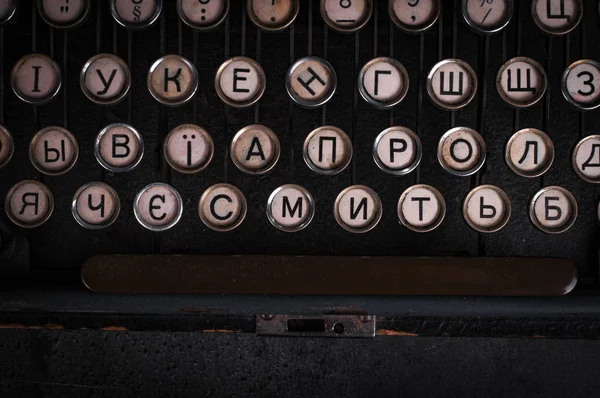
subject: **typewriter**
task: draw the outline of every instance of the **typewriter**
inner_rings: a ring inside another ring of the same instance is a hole
[[[599,336],[600,157],[600,17],[598,1],[585,0],[97,0],[0,0],[0,272],[2,283],[0,318],[3,324],[146,328],[172,327],[261,331],[268,333],[330,333],[337,336],[413,333],[417,334]],[[152,315],[160,321],[150,325],[131,315]],[[500,329],[491,320],[504,319]]]

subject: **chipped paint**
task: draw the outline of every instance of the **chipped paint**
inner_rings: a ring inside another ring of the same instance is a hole
[[[401,336],[418,337],[419,335],[415,333],[400,331],[384,329],[380,329],[376,330],[376,335],[393,336]]]

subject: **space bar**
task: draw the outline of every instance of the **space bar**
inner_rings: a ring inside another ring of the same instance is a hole
[[[100,255],[87,259],[80,274],[84,283],[91,291],[109,293],[240,294],[344,295],[448,295],[471,296],[556,296],[568,294],[577,284],[577,270],[569,260],[544,258],[443,257],[376,257],[286,256],[253,255],[241,256],[217,255]]]

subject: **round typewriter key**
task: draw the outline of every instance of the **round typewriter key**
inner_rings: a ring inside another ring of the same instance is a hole
[[[63,29],[67,29],[75,27],[85,20],[89,12],[90,7],[89,0],[71,0],[67,1],[47,0],[38,0],[37,4],[39,14],[46,23],[56,28]]]
[[[180,194],[170,185],[163,183],[151,183],[143,188],[136,196],[134,200],[134,215],[138,222],[144,227],[149,230],[158,232],[168,230],[178,223],[182,215],[183,209],[183,203]]]
[[[576,200],[572,194],[564,188],[557,186],[550,186],[542,189],[535,194],[529,206],[529,212],[530,218],[535,226],[542,231],[551,234],[558,234],[567,231],[574,223],[578,214],[578,206]]]
[[[477,91],[477,77],[474,71],[466,62],[456,59],[446,59],[436,64],[429,73],[427,80],[427,90],[430,97],[434,103],[442,109],[451,110],[456,110],[465,106],[471,102]]]
[[[549,169],[553,162],[554,158],[554,147],[551,139],[542,131],[532,128],[527,128],[518,131],[509,139],[505,153],[505,159],[509,167],[517,174],[521,176],[530,178],[537,177],[545,173]]]
[[[214,146],[213,141],[209,134],[202,128],[196,125],[190,124],[183,124],[172,129],[165,139],[163,146],[163,154],[168,164],[174,169],[185,174],[190,174],[198,172],[206,168],[212,159],[214,151]]]
[[[439,17],[441,8],[440,4],[440,0],[389,0],[389,14],[392,20],[399,28],[408,33],[419,33],[427,30],[433,26]]]
[[[532,59],[524,57],[518,57],[510,60],[501,67],[497,75],[496,82],[496,87],[498,92],[505,102],[516,107],[523,108],[531,106],[538,102],[545,94],[547,86],[547,79],[546,74],[541,65]]]
[[[573,152],[572,159],[572,165],[575,172],[584,180],[591,183],[600,184],[600,135],[592,135],[584,138],[577,144]]]
[[[54,205],[54,198],[49,188],[41,182],[33,180],[25,180],[16,184],[9,190],[4,203],[6,213],[10,220],[17,225],[24,228],[33,228],[39,226],[48,220],[53,211]]]
[[[245,197],[239,189],[229,184],[217,184],[210,187],[204,192],[199,201],[198,208],[199,217],[206,226],[217,231],[229,231],[234,229],[241,224],[246,215],[247,209],[247,205]]]
[[[69,131],[61,127],[51,126],[41,130],[32,138],[29,148],[29,156],[32,163],[36,169],[45,174],[50,175],[58,175],[63,174],[70,170],[75,164],[77,160],[79,152],[79,147],[76,139]]]
[[[469,192],[463,204],[463,216],[470,227],[479,232],[484,233],[490,233],[498,231],[505,226],[509,219],[511,214],[511,205],[510,200],[503,190],[493,185],[481,185]]]
[[[583,13],[583,5],[581,0],[533,0],[531,4],[531,10],[534,22],[543,31],[549,34],[556,35],[562,35],[571,31],[580,23]]]
[[[0,125],[0,168],[6,165],[11,159],[14,152],[14,141],[12,136],[8,130],[4,126]]]
[[[191,27],[197,30],[208,30],[214,28],[222,23],[225,19],[229,10],[229,0],[177,0],[177,10],[182,21]]]
[[[59,66],[50,58],[41,54],[29,54],[19,60],[12,70],[11,79],[12,88],[15,94],[22,100],[31,104],[43,104],[48,102],[58,94],[61,86],[61,74]]]
[[[17,6],[17,0],[0,0],[0,24],[2,24],[6,22],[12,18],[15,13]]]
[[[267,31],[276,31],[281,30],[287,27],[294,21],[298,14],[300,0],[247,0],[247,9],[248,15],[254,24],[260,28]]]
[[[367,186],[361,185],[354,185],[345,189],[338,195],[334,204],[334,216],[339,225],[346,230],[353,233],[363,233],[372,230],[380,221],[382,214],[382,203],[377,193]]]
[[[351,161],[353,149],[351,140],[346,133],[337,127],[329,126],[323,126],[312,131],[305,140],[303,147],[303,157],[305,162],[310,169],[320,174],[331,175],[337,174],[344,170]]]
[[[367,23],[371,16],[373,9],[372,0],[321,0],[320,10],[323,19],[328,26],[337,31],[343,33],[348,33],[356,31],[363,27]]]
[[[587,59],[577,61],[569,66],[563,74],[561,87],[565,99],[578,108],[584,110],[597,109],[600,105],[600,63]]]
[[[380,109],[388,109],[401,102],[407,94],[409,86],[409,77],[407,72],[403,65],[395,59],[386,57],[380,57],[372,60],[365,64],[359,73],[358,82],[359,91],[362,97],[369,103]]]
[[[337,76],[331,64],[323,59],[314,56],[310,56],[298,60],[289,68],[286,77],[286,89],[291,98],[300,105],[308,108],[319,107],[329,101],[335,92],[337,84]]]
[[[158,18],[162,10],[162,0],[111,0],[111,12],[114,19],[121,25],[126,28],[134,30],[146,28],[154,23]]]
[[[441,224],[445,216],[446,210],[446,206],[444,198],[438,190],[428,185],[421,184],[409,187],[401,196],[398,202],[397,210],[399,219],[402,224],[408,228],[416,232],[428,232],[433,230]]]
[[[105,183],[101,182],[90,182],[79,188],[74,195],[71,208],[73,216],[78,224],[88,229],[96,230],[108,227],[117,219],[120,212],[120,201],[117,192],[111,187]]]
[[[262,67],[255,61],[249,58],[240,56],[231,58],[221,65],[217,72],[215,79],[215,88],[220,98],[226,103],[231,106],[239,108],[247,107],[257,102],[262,96],[265,90],[266,80]]]
[[[438,160],[443,168],[452,174],[459,176],[468,176],[476,173],[484,164],[486,157],[486,146],[484,141],[480,134],[470,128],[462,127],[457,127],[450,130],[443,135],[439,141],[437,154]]]
[[[140,162],[143,156],[144,150],[144,144],[143,139],[139,132],[129,125],[121,123],[115,123],[104,128],[96,137],[94,151],[97,161],[106,169],[113,172],[125,172],[134,169]]]
[[[510,21],[512,17],[514,7],[513,0],[462,0],[462,13],[464,18],[468,25],[478,33],[487,34],[496,33],[502,30]]]
[[[187,102],[192,98],[196,91],[198,86],[198,77],[196,68],[190,61],[178,55],[167,55],[159,59],[152,65],[148,74],[147,81],[148,90],[156,100],[164,105],[171,106],[178,106]]]
[[[273,191],[268,200],[266,212],[269,220],[273,226],[285,232],[295,232],[304,229],[313,219],[315,210],[313,197],[306,189],[300,186],[292,184],[288,184],[280,187]]]
[[[376,138],[373,150],[373,157],[375,162],[380,169],[390,174],[399,175],[404,175],[409,173],[415,169],[421,161],[422,155],[422,148],[420,139],[413,131],[405,127],[395,126],[387,129],[380,133]]]
[[[250,174],[263,174],[272,169],[278,161],[280,154],[280,145],[279,140],[272,130],[262,125],[255,124],[243,128],[235,135],[231,143],[230,151],[233,163],[241,170]]]
[[[131,83],[131,78],[129,69],[127,65],[123,60],[116,56],[111,54],[98,54],[87,61],[82,69],[80,76],[80,85],[83,92],[90,100],[99,105],[109,105],[117,103],[123,99],[128,93]]]

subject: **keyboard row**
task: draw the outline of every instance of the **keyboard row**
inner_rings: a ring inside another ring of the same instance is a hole
[[[183,201],[176,189],[165,183],[158,182],[147,185],[138,192],[133,202],[133,211],[136,219],[144,227],[152,231],[163,231],[171,228],[179,222],[183,212]],[[244,194],[233,185],[221,183],[213,185],[204,191],[197,204],[197,213],[201,221],[208,227],[216,231],[231,231],[242,223],[248,210]],[[376,227],[383,214],[382,202],[376,192],[364,185],[352,185],[341,191],[334,202],[333,216],[341,227],[352,233],[364,233]],[[397,218],[407,228],[416,232],[430,232],[443,222],[446,212],[446,203],[441,193],[432,186],[420,184],[409,187],[403,192],[397,203]],[[462,211],[464,219],[471,228],[482,233],[490,233],[498,231],[506,225],[511,215],[511,201],[503,190],[494,185],[480,185],[469,192],[463,202]],[[71,202],[72,214],[77,223],[88,229],[96,230],[108,227],[117,219],[121,210],[119,195],[112,187],[103,182],[90,182],[77,190]],[[23,180],[11,188],[5,198],[5,211],[11,221],[24,228],[33,228],[41,225],[49,219],[54,209],[54,200],[51,190],[44,184],[35,180]],[[271,224],[282,231],[293,232],[301,230],[309,225],[315,214],[315,204],[313,196],[303,186],[288,184],[276,188],[267,199],[266,215]],[[578,212],[577,201],[570,192],[560,186],[549,186],[538,191],[531,200],[529,207],[529,218],[536,227],[545,233],[558,234],[567,231],[575,222]]]
[[[243,127],[232,139],[228,151],[235,166],[247,174],[265,174],[275,166],[280,158],[281,146],[278,136],[266,126],[256,124]],[[195,124],[182,124],[171,130],[164,140],[162,151],[165,160],[173,169],[185,174],[197,173],[206,168],[211,162],[214,152],[214,143],[208,132]],[[132,126],[122,123],[114,123],[101,130],[94,141],[94,153],[98,163],[108,171],[118,173],[133,170],[140,162],[144,154],[144,141],[142,135]],[[353,156],[353,142],[343,130],[333,126],[322,126],[309,133],[304,142],[302,153],[306,165],[314,172],[325,175],[338,174],[347,168]],[[47,175],[59,175],[68,172],[76,164],[79,154],[79,145],[74,135],[63,127],[51,126],[38,131],[30,141],[29,150],[30,161],[38,171]],[[505,160],[510,169],[519,176],[533,178],[544,174],[552,165],[554,158],[554,146],[549,136],[539,129],[526,128],[516,132],[509,138],[505,150]],[[479,133],[467,127],[455,127],[443,134],[438,144],[437,157],[440,164],[449,173],[459,176],[469,176],[478,172],[485,163],[487,152],[485,141]],[[420,163],[423,153],[420,137],[407,127],[395,126],[384,130],[374,140],[372,156],[378,167],[385,172],[395,175],[404,175],[413,171]],[[576,145],[572,154],[572,165],[575,171],[583,180],[593,183],[600,183],[600,135],[591,135],[584,138]],[[0,168],[8,164],[15,150],[13,137],[6,128],[0,126]]]
[[[531,0],[531,14],[537,26],[547,34],[562,35],[571,31],[580,23],[584,10],[582,0]],[[464,20],[473,31],[482,34],[492,34],[501,31],[512,19],[514,8],[514,0],[462,0],[462,15]],[[358,31],[371,19],[374,7],[374,0],[320,0],[320,10],[322,19],[329,27],[338,32],[347,33]],[[442,7],[442,0],[389,0],[387,6],[391,20],[402,30],[409,33],[420,33],[433,27],[440,15]],[[279,31],[291,26],[300,11],[300,4],[308,4],[299,0],[246,0],[246,11],[249,18],[256,26],[266,31]],[[230,0],[177,0],[176,8],[180,18],[189,27],[202,31],[214,28],[226,20],[230,7]],[[110,9],[113,17],[117,23],[126,28],[136,30],[147,28],[158,20],[163,10],[163,0],[110,0]],[[76,27],[85,21],[90,13],[91,0],[38,0],[38,12],[45,22],[58,29],[68,29]],[[17,9],[17,0],[1,0],[0,5],[0,24],[11,19]],[[175,5],[175,1],[166,1],[165,6]]]
[[[361,97],[370,104],[379,109],[389,109],[400,103],[408,92],[410,84],[408,72],[398,60],[388,57],[378,57],[367,62],[360,70],[356,85]],[[337,75],[332,65],[324,59],[314,56],[300,58],[288,69],[285,80],[285,87],[292,100],[299,105],[308,108],[315,108],[324,105],[333,97],[337,87]],[[469,64],[459,59],[445,59],[435,64],[427,76],[426,89],[429,97],[437,107],[447,110],[457,110],[469,104],[477,94],[478,76]],[[99,54],[86,61],[80,72],[80,86],[86,97],[98,105],[112,105],[124,99],[129,92],[132,77],[128,65],[120,58],[111,54]],[[227,60],[217,70],[214,81],[215,91],[223,102],[233,107],[241,108],[250,106],[258,102],[266,90],[267,78],[261,65],[251,58],[239,56]],[[147,87],[151,95],[159,102],[167,106],[181,106],[193,98],[199,85],[197,69],[193,63],[179,55],[165,55],[152,64],[147,76]],[[547,76],[542,66],[532,58],[516,57],[506,62],[498,71],[496,82],[497,92],[506,103],[517,108],[526,108],[538,103],[544,96],[548,85]],[[12,70],[11,83],[14,93],[25,102],[39,105],[51,101],[60,91],[62,84],[61,69],[55,61],[43,54],[29,54],[20,59]],[[563,94],[566,100],[580,110],[591,110],[600,106],[600,62],[584,59],[573,63],[563,72],[561,84]]]

